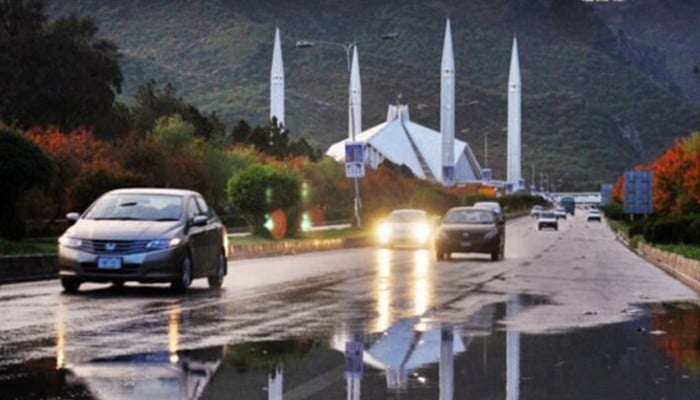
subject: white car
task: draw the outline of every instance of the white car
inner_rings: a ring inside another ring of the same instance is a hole
[[[556,217],[560,219],[567,219],[567,213],[564,207],[557,207],[554,212],[555,212]]]
[[[536,205],[532,207],[530,214],[531,217],[539,217],[540,215],[543,211],[543,207],[539,205]]]
[[[380,246],[393,247],[397,245],[401,245],[415,247],[428,247],[434,230],[429,216],[424,210],[416,209],[398,209],[391,212],[379,226],[377,230],[377,239]]]
[[[551,228],[558,231],[558,219],[556,215],[553,211],[544,211],[539,215],[537,222],[537,227],[538,231],[547,228]]]
[[[587,217],[587,221],[596,221],[600,222],[602,220],[602,216],[600,210],[595,208],[593,208],[588,211]]]

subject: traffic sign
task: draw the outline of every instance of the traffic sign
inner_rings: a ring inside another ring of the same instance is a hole
[[[365,176],[364,161],[364,142],[346,142],[345,147],[345,161],[346,177],[351,178],[361,178]]]
[[[345,347],[345,361],[344,372],[351,375],[356,376],[361,376],[363,373],[363,349],[364,351],[363,343],[355,341],[346,342]]]

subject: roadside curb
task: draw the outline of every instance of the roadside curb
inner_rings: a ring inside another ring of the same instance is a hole
[[[242,245],[230,246],[229,260],[297,254],[306,252],[358,247],[363,247],[371,244],[369,239],[364,237],[336,239],[322,239],[306,241],[272,243],[256,245]],[[42,280],[57,279],[56,254],[40,255],[0,256],[0,284],[4,284]]]
[[[617,231],[616,238],[638,255],[676,279],[696,292],[700,293],[700,261],[686,258],[679,254],[662,250],[645,243],[639,243],[636,248],[631,245],[629,239],[623,234]]]

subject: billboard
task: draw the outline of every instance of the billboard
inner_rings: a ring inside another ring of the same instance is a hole
[[[653,214],[652,192],[653,176],[653,171],[639,171],[629,170],[624,172],[624,212],[628,214]]]
[[[345,145],[345,157],[346,177],[351,178],[361,178],[365,176],[364,161],[364,142],[352,142],[348,141]]]
[[[612,193],[613,185],[611,184],[601,184],[601,205],[606,206],[610,205],[612,202]]]

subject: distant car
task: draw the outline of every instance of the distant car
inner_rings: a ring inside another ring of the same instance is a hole
[[[429,216],[424,210],[416,209],[398,209],[391,212],[379,226],[377,232],[377,237],[378,243],[382,246],[392,247],[397,245],[417,247],[425,247],[429,246],[433,230],[432,222]]]
[[[488,253],[493,261],[504,259],[505,243],[505,224],[499,224],[497,215],[490,209],[471,207],[455,207],[447,211],[436,233],[435,244],[436,256],[438,260],[450,259],[452,253]]]
[[[565,207],[557,207],[554,212],[557,218],[560,219],[567,219],[567,211],[563,208]]]
[[[587,221],[596,221],[600,222],[602,219],[601,212],[599,209],[595,208],[591,208],[588,212],[587,217]]]
[[[554,211],[544,211],[539,215],[537,222],[537,227],[538,231],[546,228],[550,228],[558,231],[558,219]]]
[[[505,215],[500,204],[495,201],[482,201],[480,202],[475,202],[473,207],[478,208],[490,209],[493,210],[497,217],[498,224],[505,224]]]
[[[543,206],[538,205],[534,205],[536,206],[533,206],[530,212],[530,216],[533,217],[539,217],[539,216],[543,211]]]
[[[58,240],[58,269],[61,282],[66,292],[76,292],[83,282],[111,282],[116,285],[122,285],[125,281],[152,282],[168,282],[176,292],[185,292],[195,278],[206,277],[211,288],[220,288],[227,273],[228,237],[225,227],[200,194],[195,191],[172,189],[139,188],[135,189],[120,189],[108,192],[99,197],[82,215],[71,213],[66,217],[75,222]]]

